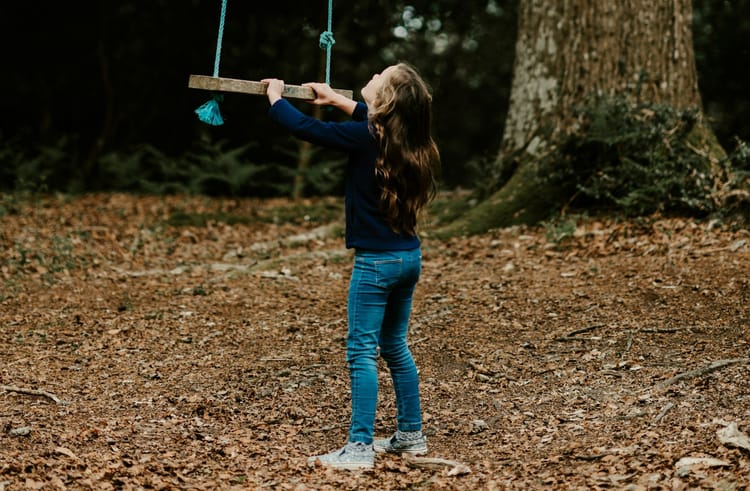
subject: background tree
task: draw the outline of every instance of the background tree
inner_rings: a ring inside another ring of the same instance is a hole
[[[228,94],[222,107],[227,125],[210,129],[199,123],[192,112],[208,95],[186,87],[188,73],[211,73],[221,0],[158,0],[147,2],[126,1],[96,4],[95,8],[67,6],[52,1],[0,3],[0,42],[7,46],[0,104],[0,189],[194,191],[260,196],[291,193],[298,159],[297,148],[264,118],[266,101],[262,98]],[[512,67],[512,46],[515,30],[515,1],[495,0],[441,1],[362,0],[334,3],[333,85],[358,90],[371,74],[400,59],[415,63],[432,84],[436,94],[435,129],[446,162],[445,187],[470,186],[482,171],[480,161],[495,152],[499,143],[490,128],[501,126],[508,100],[508,83]],[[271,75],[296,83],[319,79],[321,51],[317,40],[326,23],[326,1],[286,0],[272,4],[229,1],[220,74],[249,80]],[[340,188],[341,160],[328,152],[316,152],[306,176],[307,193],[336,193]],[[197,176],[226,174],[229,165],[236,176],[251,175],[245,182],[205,187]],[[480,115],[455,124],[455,115],[457,109]],[[226,154],[224,168],[209,168],[219,154]],[[501,48],[505,54],[494,63],[484,63]],[[240,172],[242,166],[254,167],[255,172]]]
[[[297,172],[301,149],[265,119],[266,102],[263,98],[228,94],[222,107],[227,125],[209,129],[195,118],[192,110],[206,100],[207,94],[186,88],[188,73],[211,73],[221,0],[172,0],[99,2],[92,6],[42,0],[35,2],[0,2],[0,43],[6,47],[0,87],[0,190],[184,192],[244,196],[291,195],[295,183],[300,194],[335,194],[341,191],[342,160],[339,155],[316,148],[308,169]],[[484,187],[487,182],[501,183],[495,163],[509,106],[517,27],[518,0],[359,0],[334,2],[333,85],[357,90],[373,73],[400,59],[414,63],[435,89],[434,130],[444,161],[442,189]],[[321,53],[317,37],[325,25],[326,1],[285,0],[271,4],[230,0],[221,69],[222,75],[250,79],[271,75],[296,83],[319,78]],[[696,60],[703,103],[720,140],[727,147],[735,136],[750,139],[750,120],[745,117],[750,73],[735,61],[748,54],[750,35],[750,0],[694,0]],[[501,177],[512,175],[512,165],[503,167]],[[334,112],[322,112],[325,118],[338,117]],[[558,9],[574,3],[560,1]]]
[[[745,117],[750,111],[750,98],[747,94],[747,88],[750,84],[750,73],[739,60],[750,60],[750,0],[694,0],[693,28],[698,78],[705,113],[710,119],[712,127],[723,146],[727,148],[733,147],[733,140],[738,136],[745,140],[750,140],[750,118]]]
[[[714,162],[723,155],[710,130],[702,122],[700,114],[701,105],[692,40],[692,5],[690,1],[656,2],[637,0],[626,2],[601,2],[594,0],[520,0],[519,25],[510,105],[503,135],[495,181],[499,189],[452,227],[451,231],[480,232],[488,228],[537,221],[548,216],[551,210],[559,209],[573,196],[575,180],[558,179],[567,172],[556,167],[570,165],[564,154],[564,145],[571,134],[582,131],[579,108],[619,97],[634,105],[650,103],[677,109],[693,108],[697,113],[687,124],[687,132],[696,137],[696,152],[706,156],[704,164]],[[611,101],[603,111],[612,110],[617,104]]]

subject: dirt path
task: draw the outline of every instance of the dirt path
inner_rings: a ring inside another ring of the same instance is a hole
[[[352,262],[340,236],[340,203],[323,199],[295,206],[283,201],[222,200],[105,195],[23,202],[4,198],[0,203],[0,386],[0,490],[33,489],[688,489],[746,489],[750,484],[750,451],[721,442],[716,432],[736,423],[739,433],[750,434],[750,233],[717,224],[658,218],[636,222],[579,222],[573,235],[555,244],[544,228],[512,229],[446,242],[424,239],[424,272],[416,296],[410,337],[420,371],[430,456],[458,461],[471,469],[413,467],[397,457],[378,457],[374,471],[358,474],[307,467],[306,456],[337,448],[345,441],[348,421],[348,375],[344,359],[346,292]],[[383,370],[377,431],[385,436],[394,430],[395,411],[391,386]],[[717,459],[687,466],[685,457]]]

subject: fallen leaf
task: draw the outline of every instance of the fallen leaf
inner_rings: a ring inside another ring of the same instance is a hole
[[[68,448],[60,446],[59,446],[54,449],[55,452],[59,454],[64,455],[74,460],[79,461],[80,461],[80,458]]]
[[[689,467],[695,465],[701,465],[707,467],[723,467],[731,465],[726,461],[710,457],[684,457],[674,464],[676,468]]]
[[[732,422],[727,426],[718,430],[717,431],[717,435],[721,443],[727,446],[741,448],[750,451],[750,437],[739,430],[736,422]]]

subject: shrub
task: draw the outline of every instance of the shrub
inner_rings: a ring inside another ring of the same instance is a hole
[[[723,152],[719,147],[719,158],[699,150],[707,145],[699,140],[703,133],[698,111],[694,109],[679,110],[667,105],[642,103],[632,104],[623,97],[609,97],[596,100],[581,109],[578,116],[581,123],[578,130],[567,137],[562,147],[562,156],[565,162],[561,167],[564,180],[572,180],[577,190],[575,204],[615,209],[629,216],[641,216],[656,212],[704,215],[717,211],[715,196],[718,162]]]

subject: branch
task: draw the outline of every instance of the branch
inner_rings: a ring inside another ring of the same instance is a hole
[[[683,328],[643,328],[638,330],[638,332],[645,333],[674,333],[683,330],[691,330],[691,327],[685,327]]]
[[[448,476],[454,476],[459,475],[468,474],[472,471],[468,466],[462,463],[455,461],[439,458],[420,457],[407,454],[402,454],[403,459],[404,459],[409,467],[415,468],[438,469],[445,467],[450,467],[447,473]]]
[[[623,352],[620,353],[620,358],[623,358],[630,350],[632,346],[633,340],[633,330],[629,330],[628,338],[626,346]]]
[[[613,454],[610,450],[600,454],[588,454],[576,455],[574,458],[578,460],[589,461],[596,461]]]
[[[665,405],[657,416],[654,421],[654,423],[659,423],[674,406],[674,404],[670,402]]]
[[[725,367],[737,364],[750,362],[750,358],[736,358],[734,359],[729,359],[719,360],[703,367],[686,372],[681,373],[654,386],[650,390],[660,391],[680,381],[700,377]]]
[[[12,386],[4,385],[0,385],[0,391],[13,392],[30,395],[38,396],[42,396],[47,398],[51,400],[57,404],[62,404],[61,400],[53,394],[49,392],[41,390],[29,389]]]
[[[604,324],[598,324],[576,330],[566,335],[555,338],[555,341],[574,341],[592,339],[597,339],[595,338],[579,338],[575,337],[576,335],[588,332],[599,328],[604,326]]]

